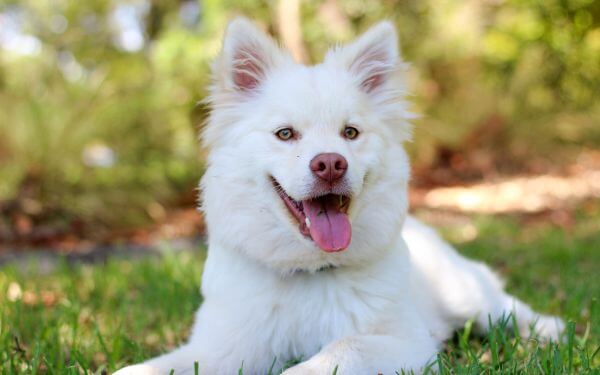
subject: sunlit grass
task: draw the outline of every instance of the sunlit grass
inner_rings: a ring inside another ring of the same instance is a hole
[[[0,275],[0,367],[11,373],[35,371],[63,373],[69,369],[112,370],[126,363],[132,363],[174,347],[184,339],[200,301],[199,284],[203,261],[203,253],[186,252],[139,260],[113,259],[104,264],[73,266],[63,263],[48,274],[37,273],[35,265],[25,272],[6,267]]]
[[[185,340],[192,322],[194,312],[202,300],[198,292],[205,252],[203,248],[192,251],[173,253],[139,259],[113,258],[104,263],[68,265],[65,261],[48,271],[34,261],[25,269],[12,266],[4,267],[0,273],[0,368],[3,373],[72,373],[112,371],[124,365],[135,363],[176,347]],[[431,368],[441,373],[595,373],[600,367],[600,315],[594,298],[600,295],[597,269],[600,264],[600,239],[595,215],[581,214],[571,231],[565,232],[548,224],[524,225],[519,219],[480,217],[472,221],[477,233],[474,239],[459,245],[462,253],[489,262],[506,278],[508,289],[541,311],[559,315],[569,321],[565,343],[542,345],[535,340],[518,339],[512,330],[496,326],[484,338],[473,335],[469,324],[450,341]],[[447,227],[443,232],[453,239],[453,229]]]

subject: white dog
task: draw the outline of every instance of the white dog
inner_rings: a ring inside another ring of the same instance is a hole
[[[203,136],[205,146],[210,150],[207,169],[202,181],[203,209],[208,227],[209,250],[202,281],[203,302],[188,343],[173,352],[141,364],[123,369],[118,374],[148,373],[167,374],[173,369],[176,374],[193,374],[195,361],[201,374],[234,374],[242,367],[245,374],[264,374],[282,368],[288,360],[300,358],[304,361],[286,370],[285,374],[331,374],[336,367],[339,374],[392,374],[402,369],[419,371],[433,359],[444,340],[471,318],[481,330],[486,330],[490,318],[495,321],[514,313],[520,332],[555,340],[564,328],[560,319],[536,314],[524,303],[506,293],[499,278],[483,264],[463,258],[428,227],[407,215],[408,158],[402,146],[411,134],[395,28],[388,22],[379,23],[351,44],[330,50],[321,64],[309,67],[295,63],[289,54],[247,20],[237,19],[228,26],[221,55],[213,66],[214,81],[210,96],[212,112]]]

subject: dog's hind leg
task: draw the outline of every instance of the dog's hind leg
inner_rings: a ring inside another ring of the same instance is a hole
[[[454,330],[463,326],[470,319],[474,319],[478,329],[484,331],[488,329],[490,320],[494,323],[506,318],[510,326],[509,314],[515,317],[521,336],[528,337],[532,332],[542,339],[558,339],[564,328],[564,323],[558,318],[536,313],[525,303],[505,292],[501,280],[484,264],[463,257],[437,234],[434,230],[413,218],[408,217],[402,232],[404,238],[410,250],[412,271],[411,280],[414,286],[414,297],[418,302],[425,318],[429,320],[432,333],[442,339],[448,338]]]

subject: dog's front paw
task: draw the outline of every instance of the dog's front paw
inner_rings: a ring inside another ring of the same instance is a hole
[[[322,374],[325,372],[321,371],[318,371],[318,369],[310,367],[311,366],[304,366],[300,364],[286,370],[281,374],[284,375],[313,375]]]
[[[326,375],[333,374],[336,370],[337,365],[333,365],[328,361],[324,360],[320,358],[313,358],[309,360],[298,364],[284,371],[281,375]]]
[[[565,326],[564,322],[560,318],[553,316],[546,315],[542,315],[535,321],[534,328],[534,332],[541,340],[546,341],[559,341],[563,332],[564,332]]]
[[[161,373],[159,370],[149,365],[143,364],[136,365],[130,366],[120,369],[112,375],[160,375]]]

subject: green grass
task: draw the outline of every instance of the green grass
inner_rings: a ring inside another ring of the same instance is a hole
[[[111,259],[104,263],[93,265],[70,265],[63,263],[48,272],[34,261],[25,269],[9,266],[0,269],[0,373],[79,373],[112,371],[126,364],[131,364],[174,348],[186,338],[196,309],[201,301],[198,291],[205,252],[201,250],[169,254],[141,259]],[[488,373],[598,373],[600,364],[600,317],[598,304],[593,300],[600,295],[600,282],[598,274],[600,267],[600,216],[595,208],[592,212],[578,214],[574,227],[567,232],[548,224],[524,224],[523,220],[515,217],[475,217],[472,221],[477,237],[458,245],[463,254],[490,262],[506,279],[509,290],[541,311],[559,315],[569,321],[567,339],[563,344],[540,345],[534,340],[518,340],[512,331],[496,325],[487,337],[473,337],[469,324],[451,340],[432,367],[441,373],[473,374]],[[443,233],[452,240],[460,240],[461,226],[443,227]]]

